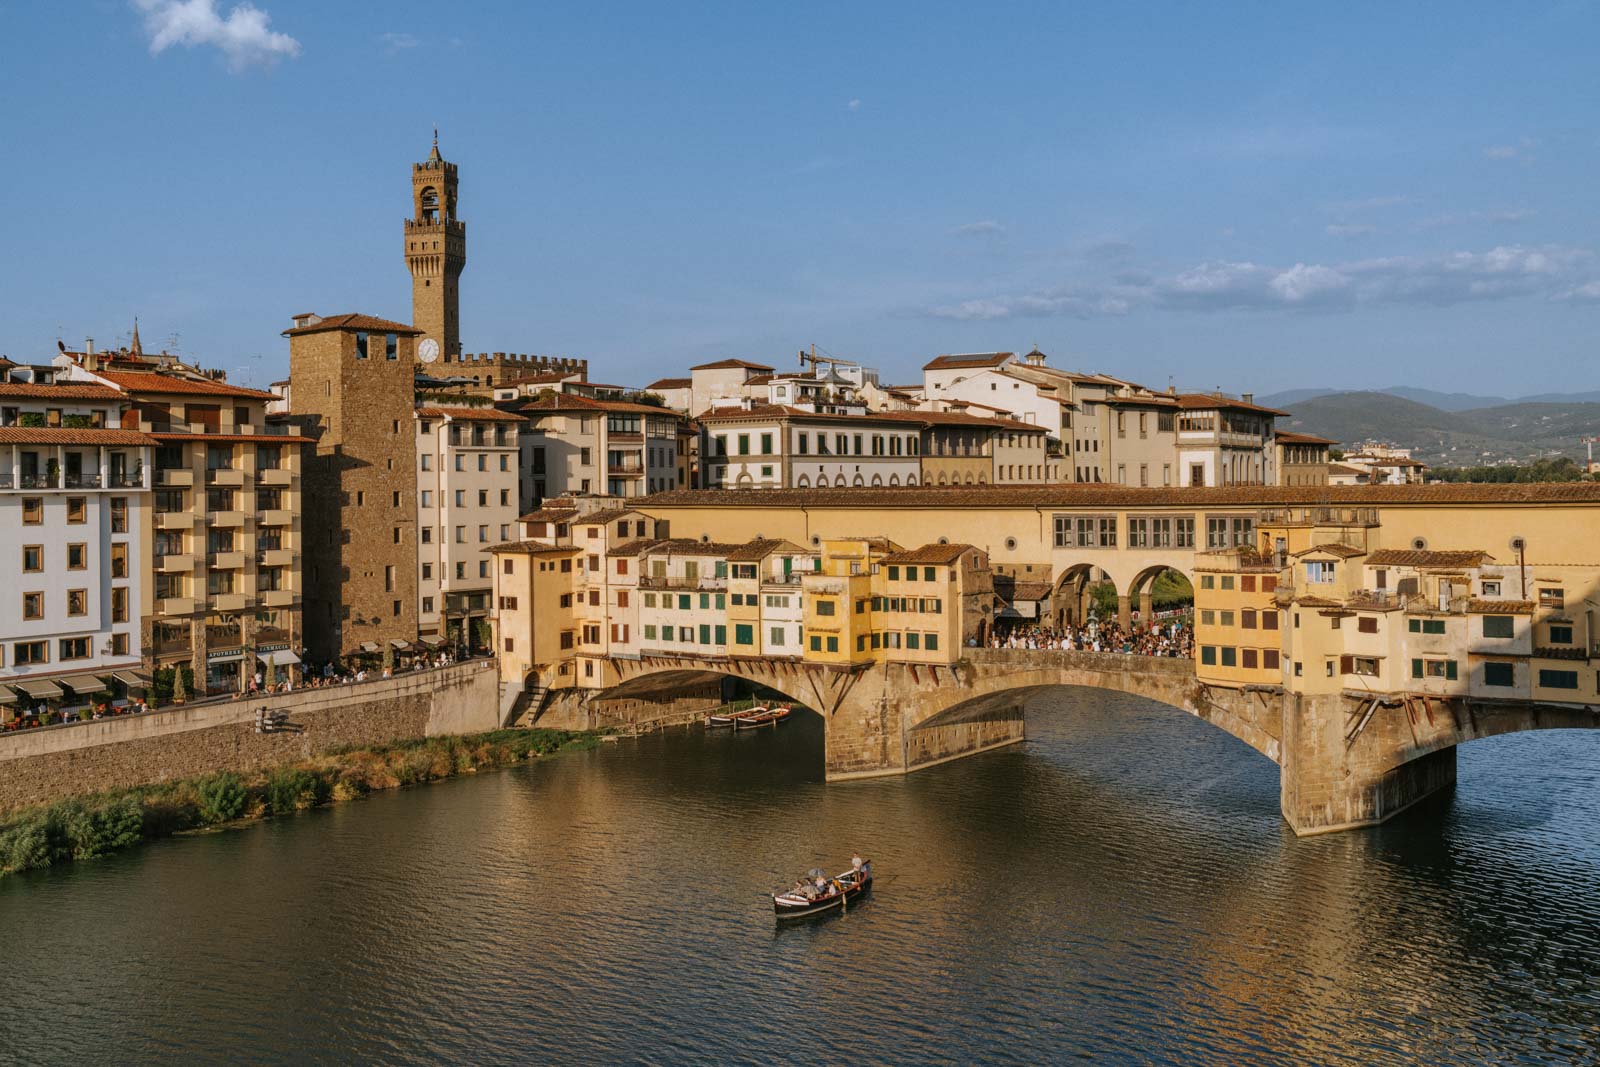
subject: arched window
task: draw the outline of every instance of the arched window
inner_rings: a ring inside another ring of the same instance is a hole
[[[875,473],[872,478],[872,487],[881,487],[883,483],[882,478],[880,474]]]
[[[437,222],[439,213],[438,192],[432,187],[425,187],[420,194],[419,203],[421,219],[428,222]]]
[[[917,484],[916,475],[908,475],[906,483],[907,486],[914,486]]]
[[[856,474],[853,480],[853,487],[861,487],[866,484],[862,475]]]
[[[898,474],[891,474],[888,484],[892,487],[896,487],[900,484]]]
[[[802,474],[797,478],[797,487],[804,489],[805,488],[809,488],[810,484],[809,476]]]

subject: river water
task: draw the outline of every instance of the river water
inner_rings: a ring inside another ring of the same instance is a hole
[[[1117,695],[1058,690],[1029,707],[1029,743],[900,778],[826,786],[821,781],[822,722],[808,714],[773,733],[674,731],[503,772],[462,779],[0,881],[0,1060],[31,1063],[246,1062],[697,1063],[1059,1063],[1070,1059],[1179,1064],[1593,1063],[1600,1039],[1600,732],[1517,735],[1465,746],[1456,793],[1372,831],[1296,840],[1278,817],[1276,768],[1220,731],[1164,707]],[[875,860],[875,892],[847,914],[777,929],[764,892],[812,865],[841,869],[854,848]]]

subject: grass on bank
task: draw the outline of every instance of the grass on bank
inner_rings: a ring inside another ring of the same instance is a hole
[[[569,749],[593,747],[598,734],[548,729],[505,729],[481,734],[416,739],[375,746],[351,746],[332,750],[305,761],[270,770],[240,774],[230,772],[67,799],[0,817],[0,876],[66,862],[93,859],[145,841],[248,819],[264,818],[364,796],[370,792],[418,784],[504,766]]]

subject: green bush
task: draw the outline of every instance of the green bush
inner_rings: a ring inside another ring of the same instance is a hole
[[[268,778],[265,794],[268,810],[275,815],[287,814],[298,810],[302,805],[302,800],[310,797],[315,776],[309,771],[298,768],[285,768],[275,772]]]
[[[54,858],[47,826],[42,818],[32,818],[14,824],[0,831],[0,871],[15,872],[46,867],[52,863]]]
[[[93,808],[74,800],[53,806],[47,814],[46,826],[51,850],[55,858],[80,860],[93,859],[136,843],[143,838],[143,819],[142,806],[138,798],[129,795]]]
[[[211,824],[226,822],[239,818],[243,814],[248,798],[248,793],[236,775],[232,773],[224,773],[202,780],[197,787],[197,800],[200,815],[204,823]]]

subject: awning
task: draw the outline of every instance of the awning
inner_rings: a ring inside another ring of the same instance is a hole
[[[19,699],[18,695],[13,691],[5,688],[0,688],[0,705],[11,705],[17,703]]]
[[[151,684],[150,680],[134,672],[128,671],[113,672],[112,677],[130,689],[148,689]]]
[[[59,681],[80,696],[88,695],[105,691],[108,687],[103,677],[85,673],[67,676]]]
[[[360,647],[360,651],[370,654],[377,654],[381,651],[378,645],[371,642],[363,642]]]
[[[420,638],[420,642],[430,648],[436,648],[441,647],[445,643],[444,639],[434,636],[427,636]]]
[[[62,689],[52,681],[44,679],[21,679],[10,683],[20,689],[30,697],[37,699],[57,699],[64,695]]]
[[[300,659],[292,650],[280,649],[258,655],[257,659],[264,663],[269,663],[275,666],[297,665],[301,663]]]
[[[410,649],[410,643],[400,639],[390,639],[390,645],[397,650],[404,651]]]
[[[208,662],[241,660],[244,656],[244,650],[241,648],[220,652],[208,652],[207,658]]]
[[[1020,600],[1006,605],[996,614],[998,618],[1008,619],[1027,618],[1038,618],[1038,605],[1036,601]]]

